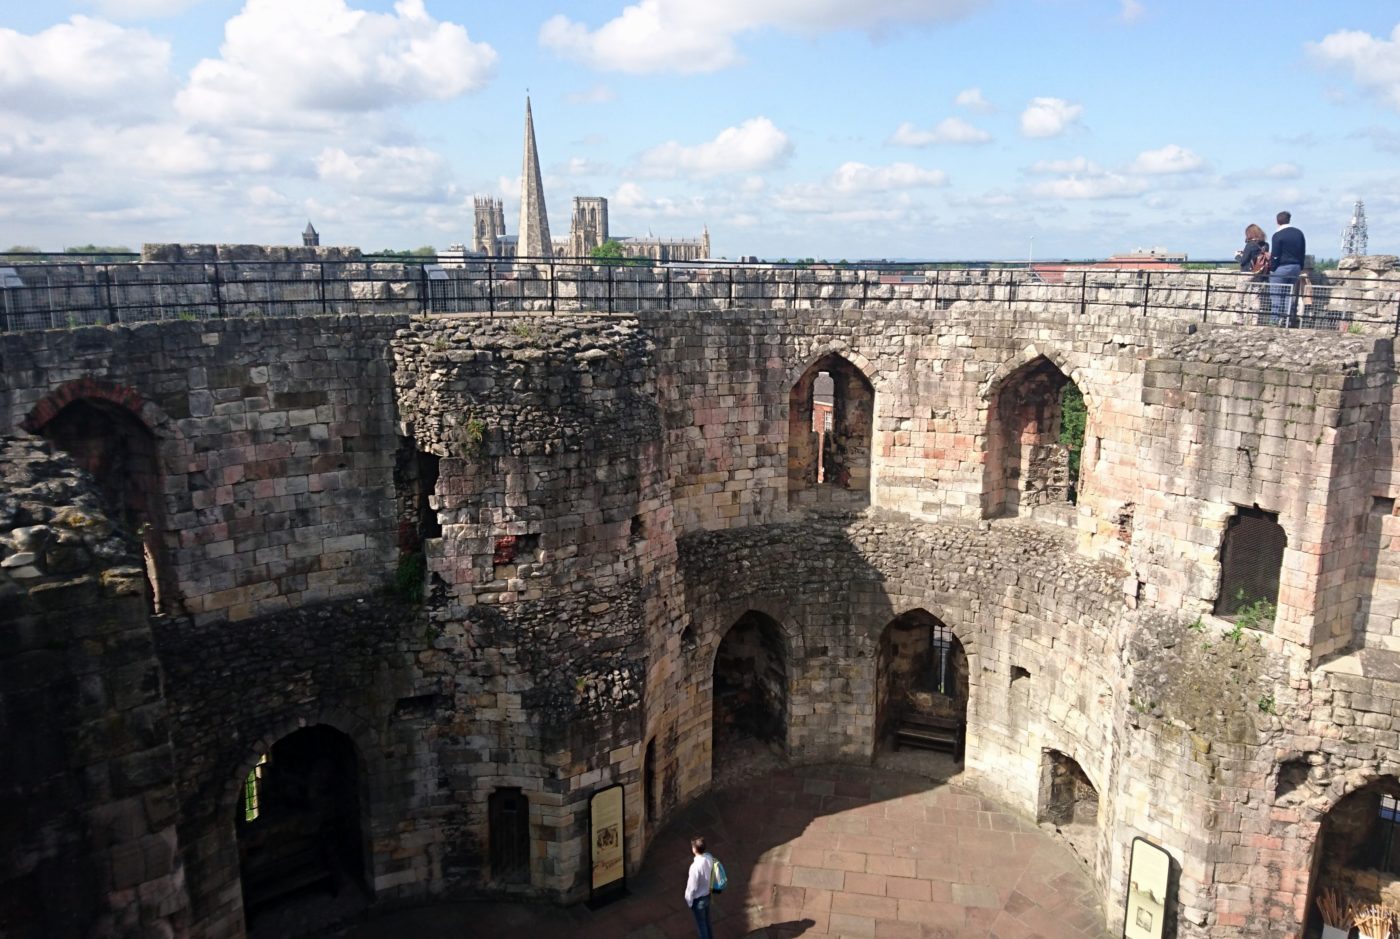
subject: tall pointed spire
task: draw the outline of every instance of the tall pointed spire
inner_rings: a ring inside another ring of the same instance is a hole
[[[527,94],[524,151],[524,160],[521,182],[520,219],[518,240],[516,254],[521,257],[551,257],[552,246],[535,138],[530,100]]]

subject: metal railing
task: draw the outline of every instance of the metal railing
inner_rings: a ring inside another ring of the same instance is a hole
[[[1038,267],[935,263],[835,265],[778,264],[606,262],[588,259],[470,259],[459,267],[366,259],[351,261],[90,262],[25,262],[10,254],[0,261],[0,332],[148,321],[375,313],[468,314],[693,312],[750,309],[955,310],[973,303],[981,307],[1051,311],[1081,317],[1108,311],[1191,318],[1199,321],[1343,330],[1385,327],[1400,334],[1400,280],[1315,274],[1294,285],[1269,285],[1231,268],[1133,271],[1088,266]]]

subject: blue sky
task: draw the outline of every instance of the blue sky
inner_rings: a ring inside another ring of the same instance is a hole
[[[1251,220],[1271,229],[1275,211],[1290,208],[1317,256],[1335,256],[1353,199],[1366,200],[1373,253],[1400,253],[1400,7],[1391,2],[1273,2],[1257,9],[1188,0],[658,0],[589,3],[422,0],[75,0],[0,7],[0,246],[203,241],[294,243],[309,218],[329,243],[377,249],[470,240],[473,194],[503,196],[514,233],[525,89],[532,97],[553,234],[565,235],[572,195],[607,195],[614,234],[692,237],[708,224],[716,256],[865,258],[1024,259],[1083,257],[1158,245],[1205,259],[1231,256]]]

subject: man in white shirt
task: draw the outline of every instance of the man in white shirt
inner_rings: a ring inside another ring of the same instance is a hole
[[[706,851],[704,837],[696,836],[690,840],[693,857],[689,870],[685,895],[685,899],[694,916],[700,939],[712,939],[710,919],[711,887],[711,875],[715,859]]]

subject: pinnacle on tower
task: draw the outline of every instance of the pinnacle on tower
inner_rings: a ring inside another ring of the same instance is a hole
[[[520,221],[516,255],[525,258],[548,257],[552,256],[552,245],[542,184],[542,179],[536,145],[530,100],[527,94],[524,151],[524,159],[521,182]]]

